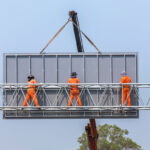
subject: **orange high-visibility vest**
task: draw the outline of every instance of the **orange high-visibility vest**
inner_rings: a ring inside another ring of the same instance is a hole
[[[33,80],[28,81],[28,86],[29,90],[31,88],[36,88],[38,86],[36,85],[30,85],[33,84],[37,84],[36,80],[32,79]]]
[[[72,84],[75,83],[80,83],[79,79],[77,78],[69,78],[68,81],[68,83]],[[70,88],[71,86],[71,90],[75,90],[78,89],[78,85],[71,85]]]
[[[121,83],[131,83],[131,80],[129,76],[124,76],[120,79]],[[131,86],[127,85],[122,86],[125,88],[129,88]]]

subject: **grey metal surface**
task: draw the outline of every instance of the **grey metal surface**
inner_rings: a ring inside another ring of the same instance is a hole
[[[99,72],[98,70],[99,76],[99,82],[102,83],[112,83],[112,77],[111,66],[112,68],[111,61],[112,63],[111,59],[111,55],[101,55],[103,56],[99,56],[99,63],[98,61],[99,65],[99,69],[98,67]],[[119,72],[118,75],[120,74]]]
[[[131,77],[132,82],[137,82],[137,78],[138,74],[137,69],[137,53],[105,53],[102,55],[95,53],[73,53],[71,54],[66,53],[62,54],[45,54],[41,55],[37,54],[4,54],[4,65],[3,67],[4,71],[4,75],[3,79],[4,83],[26,83],[26,78],[28,74],[33,74],[36,78],[37,82],[48,83],[66,83],[72,71],[76,71],[81,83],[115,83],[120,82],[120,73],[125,70]]]
[[[44,79],[44,82],[47,83],[57,83],[57,70],[58,72],[57,67],[57,56],[46,56],[42,59],[44,59],[43,64],[44,62],[43,68],[45,68],[44,75],[43,73],[44,78],[43,76]]]
[[[74,111],[68,110],[46,110],[48,111],[41,110],[37,110],[35,109],[33,110],[28,111],[24,110],[5,110],[3,114],[3,118],[8,119],[41,119],[46,118],[44,119],[53,118],[58,118],[63,119],[61,118],[67,119],[72,118],[70,119],[79,118],[83,119],[92,118],[138,118],[139,116],[139,111],[137,110],[127,110],[123,111],[107,110],[92,110],[94,111],[88,110],[72,110]]]
[[[81,83],[119,83],[121,78],[120,73],[125,70],[130,77],[133,83],[139,82],[138,81],[137,53],[104,53],[101,55],[97,53],[69,53],[55,54],[54,53],[50,54],[4,54],[3,67],[4,72],[3,81],[5,83],[27,83],[27,77],[30,73],[34,75],[38,83],[67,83],[70,76],[71,72],[77,72]],[[92,106],[96,105],[101,106],[119,106],[121,99],[121,93],[120,89],[116,88],[103,88],[101,89],[97,88],[93,89],[87,88],[80,97],[82,102],[83,106]],[[59,94],[59,89],[46,89],[46,96],[43,90],[39,89],[38,94],[38,99],[41,106],[49,106],[47,99],[51,99],[53,105],[60,106],[66,106],[69,98],[67,93],[63,88]],[[25,99],[26,89],[18,92],[10,106],[22,106],[24,99]],[[11,89],[7,89],[4,93],[5,100],[4,104],[10,104],[11,98],[15,90]],[[138,105],[137,97],[134,97],[134,91],[132,91],[131,96],[131,101],[132,105]],[[32,101],[29,105],[35,105]],[[124,115],[116,115],[120,117]],[[76,105],[75,100],[73,105]],[[59,96],[59,101],[57,100]],[[112,117],[112,115],[109,116]]]

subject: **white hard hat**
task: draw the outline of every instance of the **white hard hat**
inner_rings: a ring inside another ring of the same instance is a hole
[[[122,70],[121,75],[127,75],[127,74],[124,70],[123,72]]]

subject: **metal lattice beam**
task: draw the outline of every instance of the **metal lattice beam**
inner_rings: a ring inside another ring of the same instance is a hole
[[[13,83],[9,84],[0,84],[0,88],[3,94],[3,104],[0,108],[4,113],[5,118],[46,118],[88,118],[92,117],[99,118],[97,117],[108,118],[134,118],[138,117],[138,110],[150,110],[150,97],[149,93],[146,93],[147,97],[146,100],[142,100],[141,90],[145,89],[150,88],[150,83],[132,83],[128,84],[112,83],[83,83],[77,84],[80,90],[80,97],[82,101],[83,107],[77,106],[77,101],[74,100],[71,107],[67,106],[69,98],[70,86],[71,84],[62,83],[58,84],[44,83],[37,84],[38,86],[37,95],[38,99],[41,103],[40,107],[35,107],[33,101],[32,101],[25,107],[22,106],[26,93],[28,84],[24,83],[25,84],[17,84]],[[130,89],[131,97],[134,105],[131,106],[121,105],[121,90],[124,85],[130,85]]]

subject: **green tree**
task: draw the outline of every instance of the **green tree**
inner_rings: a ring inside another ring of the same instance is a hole
[[[98,149],[99,150],[142,150],[140,145],[139,145],[131,139],[126,136],[129,134],[128,130],[119,128],[119,127],[115,125],[111,125],[105,124],[103,125],[99,125],[97,128],[98,133],[99,135],[97,143]],[[78,142],[80,143],[80,148],[77,150],[88,150],[88,141],[86,133],[84,132],[81,137],[78,138]]]

